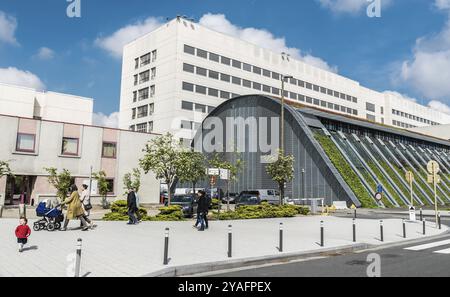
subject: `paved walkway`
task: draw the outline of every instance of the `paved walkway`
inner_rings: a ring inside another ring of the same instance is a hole
[[[192,222],[148,222],[135,226],[129,226],[121,222],[98,222],[98,227],[94,230],[86,232],[75,230],[64,232],[33,232],[28,245],[30,249],[21,254],[18,253],[13,231],[18,220],[0,219],[0,276],[49,276],[60,277],[65,276],[68,264],[67,257],[75,252],[77,238],[83,238],[82,275],[92,276],[141,276],[162,269],[164,233],[165,226],[170,228],[170,266],[184,265],[227,260],[227,227],[230,222],[211,222],[210,231],[198,232],[192,228]],[[234,243],[233,252],[234,259],[280,254],[277,249],[278,241],[279,223],[283,222],[285,231],[284,252],[288,253],[321,249],[317,243],[320,239],[319,231],[320,219],[325,221],[325,248],[352,245],[352,219],[316,216],[314,217],[300,217],[289,219],[275,219],[240,221],[232,222]],[[372,220],[357,220],[357,242],[379,245],[379,222]],[[385,243],[403,241],[401,220],[384,220],[385,236]],[[421,223],[408,223],[407,227],[408,239],[423,238]],[[436,230],[433,223],[429,223],[427,229],[428,235],[435,235],[447,231],[447,227],[443,226],[443,230]],[[78,222],[72,221],[71,226],[76,227]],[[34,223],[30,219],[30,226]]]

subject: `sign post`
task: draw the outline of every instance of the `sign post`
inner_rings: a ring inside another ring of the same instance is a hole
[[[410,187],[411,203],[409,209],[409,215],[410,221],[416,221],[416,214],[414,204],[414,194],[413,187],[414,179],[414,175],[412,171],[407,171],[405,177]]]
[[[230,209],[230,205],[229,186],[230,174],[230,170],[226,169],[220,169],[220,179],[222,180],[226,180],[227,194],[227,210],[229,213]]]
[[[440,183],[440,178],[439,174],[440,170],[439,164],[435,161],[430,161],[427,165],[427,169],[429,174],[428,177],[428,182],[433,184],[434,188],[435,209],[435,211],[436,229],[438,226],[438,215],[437,194],[437,184]]]

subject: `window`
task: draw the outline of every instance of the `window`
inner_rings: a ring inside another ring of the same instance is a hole
[[[36,135],[32,134],[19,133],[17,136],[16,149],[16,151],[25,152],[34,152],[35,150],[35,136]]]
[[[306,102],[310,104],[312,104],[312,100],[314,100],[310,97],[306,97]]]
[[[384,113],[384,107],[380,107],[380,111],[383,116]]]
[[[215,71],[209,70],[209,77],[215,79],[217,79],[218,81],[219,77],[219,73]]]
[[[366,105],[366,110],[371,112],[375,112],[376,110],[375,105],[371,103],[367,102]]]
[[[232,66],[236,68],[241,69],[242,67],[242,63],[240,61],[234,60],[232,62]]]
[[[243,70],[250,72],[252,72],[252,66],[249,64],[244,63],[243,66]]]
[[[149,52],[148,54],[141,56],[140,61],[141,59],[141,67],[150,64],[151,60],[151,55]]]
[[[132,111],[132,118],[133,120],[136,119],[136,108],[133,108]]]
[[[208,94],[209,96],[218,97],[219,95],[219,91],[217,89],[209,88],[208,89]]]
[[[276,73],[277,72],[272,72],[272,78],[278,80],[280,80],[280,74]]]
[[[321,101],[320,103],[321,107],[322,107],[326,108],[327,106],[327,102],[325,101]]]
[[[134,85],[136,86],[138,83],[138,75],[134,75]]]
[[[263,92],[267,93],[271,93],[271,87],[266,85],[263,85]]]
[[[148,131],[151,132],[153,132],[154,128],[154,125],[152,120],[150,123],[149,121],[149,127]]]
[[[231,77],[229,76],[231,75],[224,74],[220,74],[220,79],[225,82],[230,82]]]
[[[183,71],[191,73],[194,73],[195,71],[195,66],[188,64],[184,63],[183,66]]]
[[[253,89],[260,91],[261,91],[261,87],[262,87],[260,83],[253,82]]]
[[[138,69],[139,67],[139,58],[136,58],[135,61],[135,69]]]
[[[271,72],[269,70],[263,69],[263,76],[268,77],[270,78],[271,76]]]
[[[298,97],[298,101],[300,101],[304,102],[305,100],[305,96],[304,95],[300,95],[299,93]]]
[[[116,158],[116,143],[108,142],[103,142],[102,151],[102,157],[105,158]]]
[[[184,45],[184,52],[192,55],[195,55],[195,48],[187,45]]]
[[[339,98],[340,98],[340,93],[336,91],[334,91],[333,94],[334,97]]]
[[[131,131],[135,131],[135,126],[133,125],[129,127],[130,132]]]
[[[220,56],[216,54],[212,53],[209,53],[209,58],[210,60],[215,62],[219,62]]]
[[[346,95],[346,100],[348,101],[352,101],[352,97],[350,95]]]
[[[149,70],[144,72],[143,72],[139,74],[140,78],[139,83],[144,83],[149,81],[150,79],[150,72]]]
[[[316,99],[314,99],[313,102],[313,104],[319,106],[320,104],[320,100]]]
[[[253,73],[260,75],[262,74],[262,69],[258,67],[254,66],[253,67]]]
[[[231,65],[231,59],[230,59],[226,57],[221,57],[221,63],[225,65],[229,65],[227,66]]]
[[[207,88],[203,86],[197,85],[196,86],[196,93],[202,94],[206,95],[207,93]]]
[[[294,78],[290,78],[290,83],[294,85],[297,85],[297,80]]]
[[[241,78],[235,77],[233,75],[232,79],[232,83],[237,85],[241,85],[241,80],[242,82]]]
[[[290,97],[292,99],[297,100],[297,94],[293,92],[290,92],[289,98]]]
[[[220,91],[220,97],[223,99],[228,99],[226,100],[230,99],[230,93],[225,91]]]
[[[149,115],[152,115],[154,112],[154,103],[153,103],[149,105]]]
[[[341,99],[346,100],[346,95],[342,93],[341,92],[340,97]]]
[[[156,77],[156,68],[155,67],[151,69],[151,78],[153,81]]]
[[[114,179],[106,179],[107,185],[108,183],[107,189],[108,187],[108,193],[109,195],[113,195],[114,193]]]
[[[205,76],[206,78],[207,74],[207,69],[199,67],[196,67],[196,74],[198,75]]]
[[[156,89],[155,85],[152,85],[150,88],[150,97],[152,97],[152,99],[155,95]]]
[[[62,143],[62,155],[71,155],[75,156],[78,155],[78,147],[79,139],[75,138],[63,138]]]
[[[147,133],[147,123],[144,123],[136,125],[136,132],[145,133]]]
[[[141,101],[149,98],[149,88],[146,88],[139,90],[139,101]]]
[[[193,104],[192,102],[182,101],[182,109],[184,110],[188,110],[192,111],[193,109]]]
[[[193,130],[192,129],[192,122],[183,120],[181,122],[181,129]]]
[[[321,91],[320,90],[320,87],[316,85],[313,85],[313,90],[317,92]]]
[[[301,80],[298,80],[297,82],[299,87],[305,87],[305,82]]]
[[[305,87],[308,89],[312,90],[312,84],[310,83],[305,83]]]
[[[147,117],[148,115],[148,105],[143,105],[145,106],[138,107],[137,110],[137,118]]]
[[[206,113],[206,106],[201,104],[195,104],[195,111],[203,113]]]
[[[328,88],[327,93],[328,95],[333,96],[333,90],[329,89]]]
[[[243,86],[249,88],[253,87],[252,86],[252,82],[248,80],[245,80],[244,78],[243,82]]]
[[[133,102],[136,102],[137,100],[137,91],[134,91],[133,94]]]
[[[376,117],[373,115],[367,114],[366,116],[367,120],[374,122],[376,121]]]
[[[183,90],[193,92],[194,90],[194,85],[190,83],[184,82],[183,81],[183,86],[182,88]]]
[[[358,101],[356,97],[352,97],[352,101],[353,103],[357,103]]]
[[[207,59],[208,53],[209,52],[199,49],[197,49],[197,56],[203,58]]]
[[[272,93],[275,95],[280,95],[280,89],[272,87]]]
[[[327,94],[327,89],[323,87],[321,87],[320,90],[321,93],[326,94]]]

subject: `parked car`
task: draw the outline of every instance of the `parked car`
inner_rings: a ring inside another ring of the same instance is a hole
[[[187,194],[189,195],[179,195],[177,194],[172,197],[171,201],[171,205],[178,205],[182,207],[182,211],[184,216],[189,218],[193,217],[197,210],[198,205],[194,196],[194,195]]]
[[[258,192],[261,202],[266,202],[270,204],[277,205],[281,204],[280,203],[280,193],[278,190],[272,189],[259,189],[255,190],[250,190],[254,192]]]
[[[239,194],[237,193],[230,193],[229,196],[229,203],[232,204],[236,203],[236,199],[238,198]],[[228,201],[228,196],[226,193],[222,199],[222,203],[226,204]]]
[[[236,201],[236,208],[246,205],[259,205],[261,202],[260,193],[257,191],[244,191],[242,192],[241,192]]]

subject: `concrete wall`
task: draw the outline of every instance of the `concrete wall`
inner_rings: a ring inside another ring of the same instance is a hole
[[[142,150],[147,142],[156,135],[138,133],[127,131],[80,125],[73,125],[55,122],[21,119],[16,117],[0,116],[0,136],[2,140],[0,144],[0,160],[8,160],[14,175],[24,175],[37,176],[32,197],[36,200],[40,200],[55,194],[55,190],[47,183],[47,173],[43,168],[55,167],[60,171],[67,168],[76,179],[79,187],[85,180],[89,179],[91,165],[94,172],[105,170],[108,178],[114,179],[114,194],[109,198],[114,199],[122,199],[124,193],[122,180],[124,175],[138,166],[139,159],[142,155]],[[159,181],[151,174],[142,177],[143,186],[140,192],[142,203],[159,203]],[[24,133],[34,129],[36,135],[35,152],[22,152],[16,151],[17,131]],[[62,155],[62,136],[79,137],[79,146],[78,155],[70,156]],[[114,139],[117,144],[117,155],[115,159],[102,158],[102,142],[110,142]],[[4,177],[0,182],[1,205],[4,201],[4,195],[6,183]],[[20,125],[24,120],[27,125]],[[101,201],[99,197],[93,201]]]

